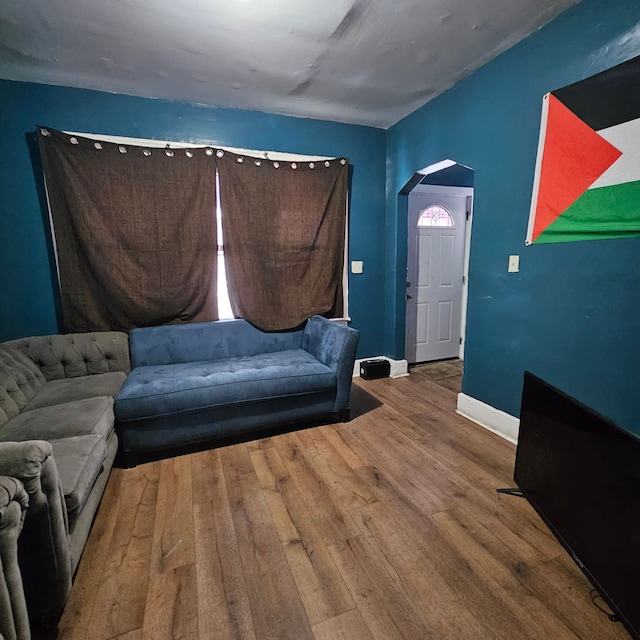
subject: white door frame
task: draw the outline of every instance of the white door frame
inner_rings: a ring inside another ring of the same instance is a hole
[[[474,187],[459,187],[423,184],[418,184],[411,190],[410,194],[419,193],[423,193],[462,196],[467,196],[467,215],[465,223],[465,240],[463,264],[463,279],[462,296],[461,319],[461,342],[459,352],[459,358],[463,360],[466,335],[466,323],[468,292],[468,277],[471,233],[473,213],[473,207]],[[405,315],[405,335],[406,333],[406,313]],[[407,238],[408,243],[411,238]]]

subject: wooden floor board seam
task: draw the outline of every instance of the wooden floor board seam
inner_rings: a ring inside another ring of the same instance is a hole
[[[515,447],[456,414],[456,396],[461,377],[448,368],[462,363],[439,363],[428,376],[426,367],[401,379],[354,380],[351,423],[333,423],[146,464],[130,470],[113,469],[60,626],[59,640],[422,640],[530,640],[547,636],[559,640],[629,640],[625,631],[593,607],[588,595],[591,586],[527,502],[502,496],[494,489],[511,484]]]

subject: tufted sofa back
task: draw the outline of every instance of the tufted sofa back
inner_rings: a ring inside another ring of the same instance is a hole
[[[28,356],[17,349],[0,345],[0,428],[19,413],[36,393],[47,381],[38,367],[32,362]]]
[[[47,381],[119,371],[130,373],[129,343],[127,334],[120,332],[93,332],[72,334],[29,337],[0,343],[0,427],[16,416]]]

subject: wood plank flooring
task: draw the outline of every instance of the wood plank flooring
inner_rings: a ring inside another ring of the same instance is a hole
[[[512,485],[515,447],[456,414],[455,382],[450,376],[442,382],[414,372],[406,378],[354,382],[352,398],[354,418],[350,423],[326,425],[113,471],[60,624],[60,640],[161,640],[168,639],[287,640],[451,640],[629,639],[621,624],[612,622],[591,603],[588,582],[525,500],[495,493],[495,488]]]

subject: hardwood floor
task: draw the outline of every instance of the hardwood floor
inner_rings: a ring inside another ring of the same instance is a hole
[[[327,640],[600,639],[629,638],[620,624],[612,623],[591,603],[588,582],[525,500],[496,493],[495,488],[513,485],[514,446],[455,414],[456,391],[414,372],[406,378],[354,382],[352,399],[354,418],[349,424],[332,424],[113,471],[60,625],[60,640],[224,639]]]

